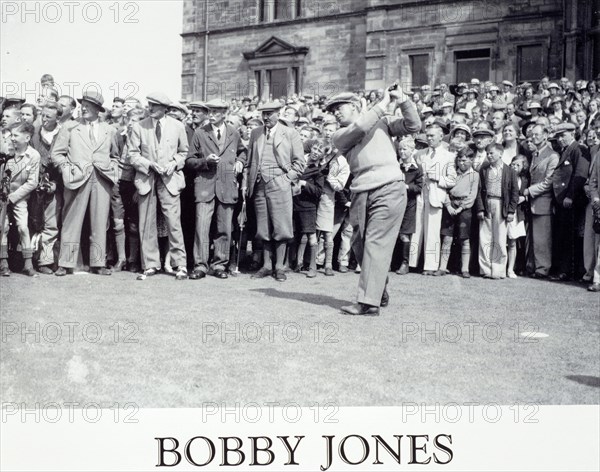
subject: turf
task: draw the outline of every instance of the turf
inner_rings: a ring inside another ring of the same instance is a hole
[[[2,402],[32,403],[60,402],[97,403],[104,405],[134,403],[141,407],[198,407],[208,403],[279,403],[355,405],[400,405],[404,403],[480,403],[598,404],[600,400],[600,297],[577,284],[561,284],[524,278],[495,281],[476,278],[407,276],[390,275],[390,305],[376,318],[343,316],[339,309],[355,297],[358,275],[351,273],[312,279],[293,273],[285,284],[271,279],[253,280],[246,274],[224,280],[179,281],[161,274],[142,282],[127,272],[104,277],[84,273],[61,278],[42,276],[32,279],[15,274],[0,281],[2,336],[0,365]],[[547,334],[542,338],[523,337],[522,331]],[[24,327],[34,332],[22,337]],[[74,323],[71,337],[67,323]]]

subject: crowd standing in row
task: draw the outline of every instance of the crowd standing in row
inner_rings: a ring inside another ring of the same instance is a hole
[[[178,279],[227,278],[241,257],[257,278],[271,276],[283,282],[291,269],[315,278],[321,265],[325,276],[347,271],[353,254],[365,281],[380,278],[383,305],[387,304],[387,268],[401,275],[421,267],[424,275],[444,276],[452,268],[454,248],[458,254],[455,268],[463,278],[475,273],[492,279],[517,278],[517,272],[535,277],[588,282],[590,291],[600,291],[600,268],[598,264],[600,204],[597,156],[600,142],[600,81],[550,81],[546,76],[536,85],[472,81],[468,84],[424,86],[408,95],[388,90],[339,94],[334,97],[293,96],[267,102],[245,96],[240,101],[173,102],[161,92],[148,95],[146,107],[137,98],[115,98],[109,111],[100,93],[84,92],[76,120],[77,103],[71,96],[58,96],[51,75],[42,76],[43,94],[35,105],[13,97],[3,99],[1,121],[8,217],[5,221],[0,256],[0,275],[9,275],[8,222],[17,230],[25,274],[69,274],[81,261],[82,230],[87,262],[92,272],[104,275],[127,268],[143,280],[165,269]],[[370,229],[365,219],[399,219],[386,238]],[[371,199],[402,200],[401,209],[385,204],[390,214],[371,213]],[[403,182],[397,197],[371,195],[391,182]],[[393,246],[391,261],[374,258],[365,269],[364,261],[385,247]],[[368,308],[377,306],[371,293],[358,301]],[[385,156],[393,149],[394,166]]]

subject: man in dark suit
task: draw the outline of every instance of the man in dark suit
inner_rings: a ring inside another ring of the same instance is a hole
[[[576,126],[572,123],[563,123],[555,126],[555,135],[559,144],[562,148],[561,155],[553,175],[552,181],[555,203],[555,217],[557,245],[561,248],[557,263],[559,273],[551,280],[566,281],[572,278],[574,271],[574,249],[575,231],[573,201],[576,194],[580,191],[583,185],[580,181],[579,189],[575,174],[575,170],[581,157],[581,150],[578,143],[575,139]]]
[[[236,129],[224,122],[228,104],[220,99],[215,99],[206,103],[210,123],[196,130],[189,150],[186,166],[193,172],[196,207],[196,226],[194,248],[194,261],[195,267],[190,278],[195,279],[204,278],[209,271],[210,230],[214,220],[216,232],[214,236],[214,253],[210,268],[214,276],[223,279],[227,278],[226,268],[229,261],[233,211],[238,198],[237,176],[242,173],[246,160],[246,152]]]
[[[292,184],[297,183],[305,165],[303,147],[300,136],[296,130],[279,123],[279,111],[284,105],[277,101],[262,104],[258,109],[262,114],[265,126],[256,128],[251,134],[243,187],[249,198],[254,196],[257,224],[256,239],[264,241],[263,257],[263,267],[252,277],[262,278],[273,274],[276,281],[285,281],[284,262],[287,242],[293,239],[292,213],[293,209],[292,192]],[[272,263],[275,257],[275,273],[273,273]]]
[[[115,131],[114,127],[98,120],[99,113],[107,111],[103,106],[104,98],[96,91],[87,91],[80,101],[82,110],[82,119],[73,127],[63,127],[56,138],[51,153],[52,163],[59,169],[64,185],[64,202],[59,267],[54,275],[63,276],[71,272],[76,265],[80,244],[82,226],[86,212],[89,207],[91,229],[90,262],[91,272],[102,275],[111,275],[111,271],[105,267],[106,259],[106,231],[109,214],[112,187],[118,178],[118,166],[116,160],[111,158],[111,153]]]
[[[530,169],[530,186],[523,191],[524,196],[528,198],[531,211],[531,223],[530,240],[527,257],[527,270],[534,278],[546,278],[551,268],[552,250],[552,218],[553,210],[552,187],[553,175],[559,160],[559,156],[552,148],[548,141],[548,131],[543,125],[534,125],[531,137],[536,149],[533,154]]]

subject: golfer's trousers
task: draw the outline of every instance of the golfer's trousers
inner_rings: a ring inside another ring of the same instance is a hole
[[[386,284],[386,281],[396,241],[404,214],[407,201],[406,186],[404,182],[396,181],[372,190],[353,194],[350,212],[350,220],[353,226],[352,247],[358,263],[362,268],[359,280],[357,302],[379,307]]]

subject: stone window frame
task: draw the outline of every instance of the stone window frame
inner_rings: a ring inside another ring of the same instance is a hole
[[[519,51],[522,46],[540,46],[542,49],[542,69],[540,77],[536,80],[532,79],[525,79],[534,85],[536,85],[544,75],[547,75],[548,67],[548,58],[550,47],[550,38],[547,36],[534,36],[511,42],[514,49],[514,56],[515,60],[514,69],[514,76],[516,81],[518,82],[522,81],[520,77],[519,62]]]
[[[435,69],[434,65],[436,49],[436,46],[432,44],[427,44],[417,47],[407,47],[400,50],[397,64],[399,64],[399,78],[404,90],[409,90],[409,88],[414,91],[416,88],[420,88],[412,84],[412,72],[410,62],[410,56],[427,54],[429,57],[429,69],[428,71],[430,86],[435,82]]]
[[[472,51],[474,48],[472,44],[460,44],[446,45],[446,59],[447,57],[446,66],[447,66],[446,73],[446,77],[452,78],[447,81],[454,83],[458,83],[457,78],[456,55],[457,52]],[[490,49],[489,66],[489,75],[488,73],[489,80],[493,80],[494,66],[494,62],[498,55],[498,45],[490,42],[482,42],[477,44],[476,50]]]

